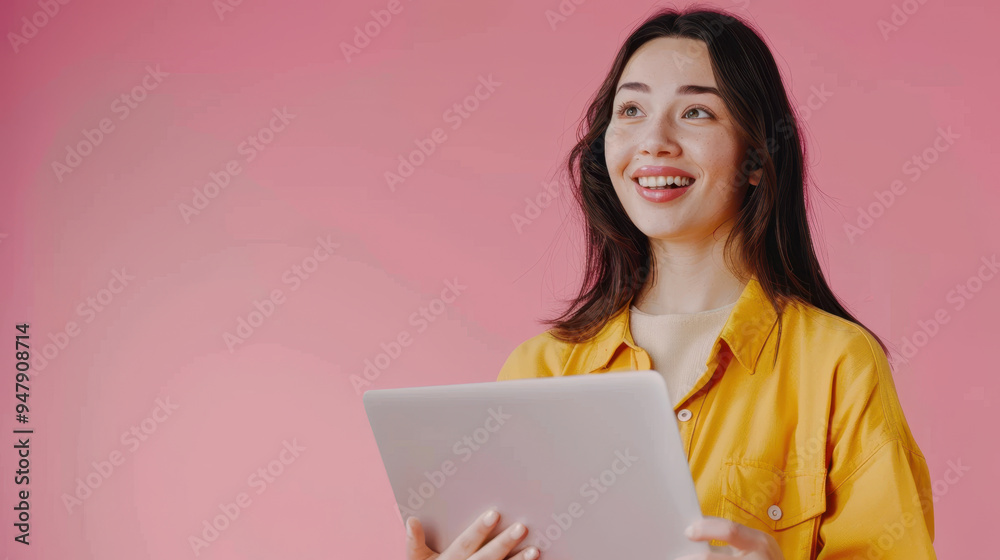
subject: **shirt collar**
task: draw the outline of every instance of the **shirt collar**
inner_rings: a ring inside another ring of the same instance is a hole
[[[719,341],[724,340],[732,353],[743,367],[752,374],[765,343],[777,320],[777,313],[766,297],[756,277],[751,277],[734,307],[720,333],[713,344],[713,349],[705,365],[712,363],[720,348]],[[623,343],[635,350],[639,349],[631,335],[630,324],[630,310],[632,298],[627,305],[609,320],[593,340],[590,353],[585,362],[588,373],[607,366],[618,349]]]

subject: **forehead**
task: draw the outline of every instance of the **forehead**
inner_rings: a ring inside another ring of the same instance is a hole
[[[627,63],[617,86],[628,81],[639,81],[650,85],[654,90],[667,85],[697,84],[715,86],[715,82],[710,55],[706,44],[700,40],[683,37],[660,37],[646,42],[632,55]]]

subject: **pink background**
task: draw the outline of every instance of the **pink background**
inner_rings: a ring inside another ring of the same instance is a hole
[[[554,27],[545,18],[560,2],[402,1],[402,9],[349,62],[341,50],[388,2],[289,2],[246,0],[219,16],[212,2],[71,1],[49,18],[35,0],[3,3],[0,104],[5,177],[0,208],[0,332],[3,368],[13,371],[15,323],[31,323],[31,547],[14,544],[14,427],[13,381],[2,394],[2,493],[0,548],[14,558],[170,559],[196,557],[188,540],[243,491],[252,500],[198,558],[403,558],[404,531],[352,377],[404,331],[411,340],[366,389],[492,381],[512,348],[544,328],[537,322],[574,293],[582,256],[581,233],[568,196],[560,196],[519,232],[512,219],[557,176],[583,110],[627,33],[655,8],[647,2],[584,2]],[[905,5],[889,1],[809,2],[753,0],[732,7],[763,30],[807,125],[817,250],[833,288],[864,322],[898,350],[923,329],[922,347],[894,370],[898,393],[935,481],[936,547],[941,558],[974,557],[989,545],[996,521],[998,449],[982,442],[1000,413],[995,360],[1000,279],[974,280],[982,262],[998,253],[1000,191],[990,186],[996,144],[995,3],[907,2],[907,21],[884,37],[878,26]],[[391,190],[384,176],[437,127],[447,136],[405,182]],[[282,302],[232,352],[224,338],[276,289]],[[853,240],[844,231],[898,179],[907,188]],[[180,212],[233,159],[241,170],[194,216]],[[933,147],[939,126],[959,136],[918,178],[903,165]],[[491,76],[498,85],[460,122],[445,114]],[[427,323],[409,320],[455,280],[465,287]],[[71,509],[63,502],[88,475],[100,485]],[[87,153],[69,173],[52,170],[81,141]],[[255,133],[270,142],[251,161],[239,145]],[[97,129],[103,118],[114,127],[88,151],[83,131]],[[311,262],[319,237],[337,246],[332,256]],[[966,283],[975,291],[960,309],[948,292]],[[45,22],[26,40],[10,42],[32,17]],[[269,466],[277,473],[265,487],[250,475]],[[115,453],[120,462],[106,478],[97,469]],[[133,427],[146,425],[146,440],[121,439]],[[970,469],[957,480],[948,473],[950,462]],[[169,415],[155,410],[158,400],[176,405]],[[281,109],[293,116],[266,131]],[[310,267],[295,286],[292,266]],[[113,280],[115,271],[135,277],[124,286]],[[121,95],[140,100],[125,114]],[[298,456],[282,452],[285,442],[299,446]]]

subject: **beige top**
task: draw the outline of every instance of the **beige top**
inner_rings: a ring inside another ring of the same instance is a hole
[[[705,365],[713,346],[736,303],[698,313],[653,315],[643,313],[634,306],[630,306],[630,329],[634,342],[651,356],[652,367],[664,376],[672,405],[676,406],[694,385],[697,380],[706,370]]]

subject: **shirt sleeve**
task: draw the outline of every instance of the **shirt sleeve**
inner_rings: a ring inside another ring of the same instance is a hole
[[[872,337],[866,333],[856,344],[852,343],[835,376],[831,406],[829,450],[830,456],[827,484],[827,506],[819,531],[817,560],[877,559],[882,560],[935,560],[932,486],[926,461],[912,435],[904,417],[885,354]]]
[[[854,473],[827,496],[827,510],[820,528],[820,549],[816,560],[847,560],[875,558],[882,560],[936,560],[933,542],[933,507],[928,471],[923,457],[904,447],[903,443],[896,439],[887,441],[860,465]]]

